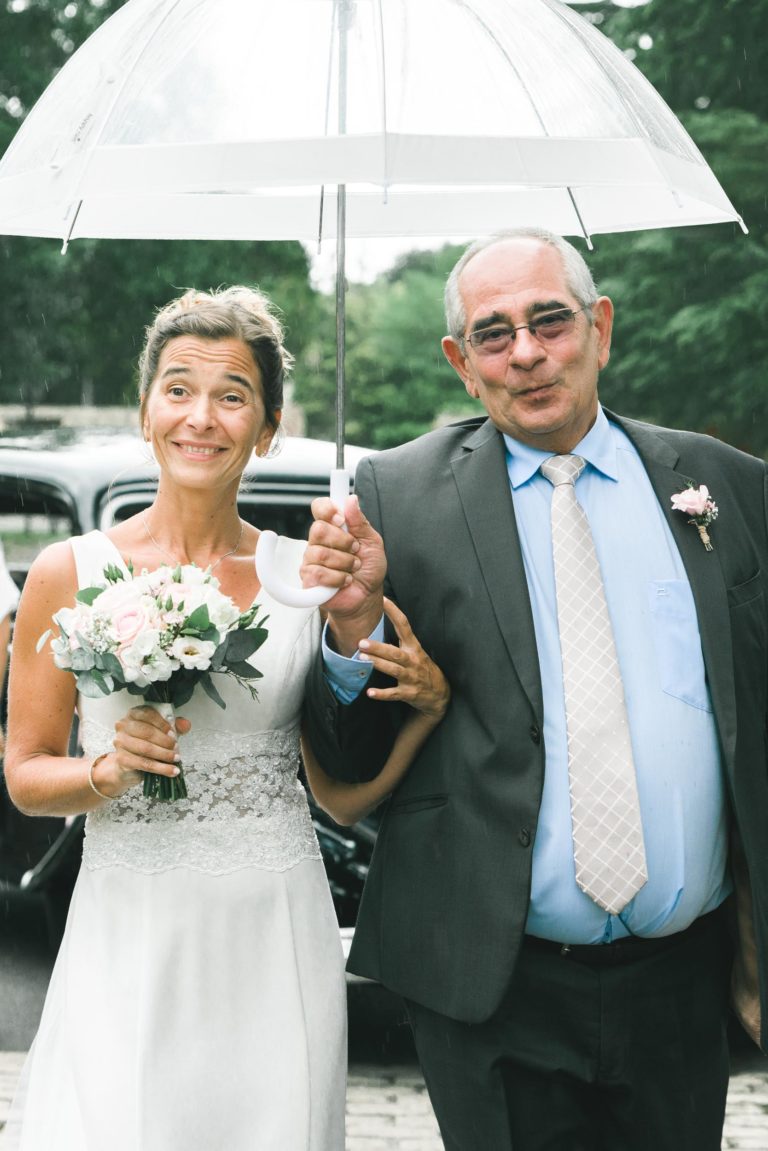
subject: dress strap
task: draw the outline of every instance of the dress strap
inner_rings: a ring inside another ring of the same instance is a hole
[[[105,567],[110,564],[118,566],[127,574],[127,568],[119,551],[106,534],[98,530],[94,530],[84,535],[72,537],[70,543],[75,559],[79,589],[103,583]]]

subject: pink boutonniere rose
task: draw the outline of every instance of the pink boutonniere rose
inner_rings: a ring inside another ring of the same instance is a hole
[[[713,550],[707,527],[718,517],[718,508],[705,485],[700,485],[697,489],[693,484],[689,484],[688,488],[682,492],[674,494],[671,498],[673,510],[678,510],[690,516],[689,522],[697,528],[701,539],[707,551]]]

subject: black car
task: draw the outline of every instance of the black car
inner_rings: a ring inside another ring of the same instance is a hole
[[[0,533],[10,571],[20,589],[34,556],[49,542],[98,528],[104,530],[148,506],[156,489],[157,467],[142,439],[125,431],[56,428],[0,438]],[[55,946],[60,938],[81,853],[84,817],[54,818],[23,816],[13,807],[3,786],[0,796],[0,892],[5,898],[39,902],[47,918],[48,935]],[[311,521],[309,505],[316,496],[328,493],[329,472],[335,465],[335,447],[328,442],[288,437],[280,454],[272,459],[254,458],[242,484],[239,506],[242,517],[264,529],[304,539]],[[341,828],[313,804],[312,812],[343,938],[349,940],[375,839],[375,822],[366,820],[352,828]],[[345,463],[351,472],[366,450],[348,446]]]

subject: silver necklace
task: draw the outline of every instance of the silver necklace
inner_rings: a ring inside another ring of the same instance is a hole
[[[173,557],[163,549],[153,535],[150,529],[148,519],[148,513],[145,511],[143,515],[143,520],[145,531],[149,539],[159,553],[175,567],[181,565],[182,562]],[[240,520],[240,532],[238,538],[234,547],[220,556],[215,562],[206,569],[211,572],[225,559],[237,552],[242,541],[244,530],[244,521]]]

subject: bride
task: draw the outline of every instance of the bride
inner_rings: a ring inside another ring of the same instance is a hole
[[[149,329],[140,364],[140,424],[161,468],[156,499],[148,510],[111,529],[50,546],[33,563],[18,611],[12,658],[6,779],[12,799],[26,814],[63,816],[88,812],[83,860],[37,1037],[30,1053],[3,1144],[29,1151],[211,1151],[343,1151],[346,1053],[345,984],[338,928],[304,791],[297,779],[303,683],[320,639],[319,611],[281,607],[258,586],[253,559],[259,532],[237,515],[238,484],[252,452],[266,453],[280,424],[283,376],[289,364],[279,324],[265,296],[246,288],[232,288],[212,294],[188,292],[161,311]],[[106,564],[136,571],[190,562],[209,569],[243,612],[258,599],[270,633],[253,660],[262,673],[256,702],[229,676],[216,677],[225,712],[198,688],[172,728],[156,710],[123,691],[96,699],[77,696],[74,676],[55,667],[49,647],[35,649],[56,611],[72,605],[77,589],[102,582]],[[402,645],[370,644],[371,665],[394,677],[396,685],[377,694],[407,701],[414,709],[384,773],[371,783],[348,787],[326,778],[306,747],[307,772],[321,802],[339,821],[350,822],[385,798],[446,710],[449,689],[394,605],[386,605]],[[181,760],[189,797],[167,804],[143,797],[143,772],[173,777]],[[281,538],[276,559],[286,577],[298,581],[305,542]],[[67,754],[73,710],[79,713],[83,756]]]

